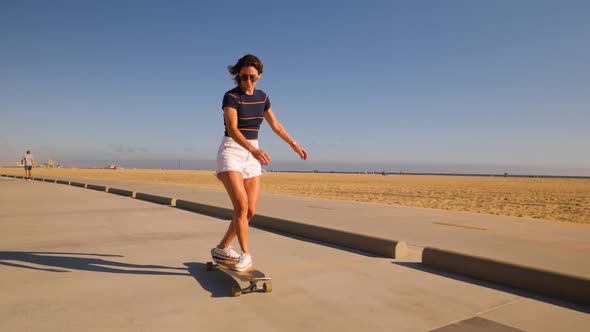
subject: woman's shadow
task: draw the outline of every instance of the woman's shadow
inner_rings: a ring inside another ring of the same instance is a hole
[[[84,253],[44,252],[1,251],[0,252],[0,265],[51,272],[71,272],[71,270],[78,270],[100,272],[151,275],[170,275],[187,276],[186,268],[180,268],[156,265],[142,265],[125,263],[99,258],[97,257],[124,257],[119,255],[96,254]],[[173,272],[169,270],[177,271],[186,271],[184,272]],[[159,270],[167,270],[169,271],[157,271]]]
[[[146,275],[192,276],[200,284],[202,288],[211,293],[211,297],[230,297],[232,284],[237,282],[227,275],[219,271],[208,271],[206,264],[199,262],[188,262],[183,264],[187,267],[173,267],[157,265],[145,265],[125,263],[105,259],[110,257],[114,258],[123,256],[119,255],[88,253],[54,252],[10,251],[0,251],[0,265],[19,268],[58,273],[66,273],[75,270],[112,273]]]

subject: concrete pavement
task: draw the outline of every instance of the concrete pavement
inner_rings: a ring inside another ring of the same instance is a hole
[[[404,259],[386,259],[255,229],[251,229],[251,246],[258,266],[273,278],[273,293],[251,294],[236,298],[229,297],[232,280],[219,271],[207,272],[204,265],[209,258],[209,251],[227,227],[226,221],[168,207],[85,189],[49,183],[0,178],[0,291],[3,300],[0,304],[0,331],[37,331],[172,330],[179,331],[200,329],[235,330],[238,320],[246,331],[342,330],[353,331],[377,328],[393,331],[472,330],[473,326],[494,330],[517,331],[583,330],[590,326],[588,308],[496,285],[433,270],[419,264],[419,254],[414,252]],[[322,210],[317,204],[308,209]]]
[[[399,258],[407,253],[406,241],[415,252],[421,252],[426,246],[428,255],[422,263],[439,269],[519,288],[586,305],[590,305],[590,265],[585,263],[585,257],[590,251],[590,226],[547,221],[527,218],[517,218],[389,205],[290,197],[262,194],[257,215],[250,223],[273,229],[322,241],[359,249],[385,257]],[[102,190],[121,188],[139,198],[162,204],[196,205],[195,211],[231,219],[231,206],[224,191],[190,187],[114,181],[69,178],[71,185]],[[49,179],[36,179],[42,181],[56,181]]]

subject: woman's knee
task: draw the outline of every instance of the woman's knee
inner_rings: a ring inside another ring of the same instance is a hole
[[[247,217],[249,213],[248,204],[245,202],[237,202],[234,207],[234,213],[237,217],[241,219],[243,218],[247,218]]]
[[[248,208],[247,219],[249,220],[253,218],[256,212],[256,208],[254,207],[250,207]]]

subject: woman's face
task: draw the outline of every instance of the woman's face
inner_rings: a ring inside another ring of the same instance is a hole
[[[240,87],[245,91],[253,91],[255,87],[256,83],[256,82],[259,78],[259,76],[258,72],[256,68],[252,66],[245,66],[247,67],[242,67],[239,74],[240,82]]]

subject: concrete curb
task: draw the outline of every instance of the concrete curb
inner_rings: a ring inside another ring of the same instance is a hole
[[[293,221],[260,215],[256,215],[250,222],[251,224],[278,231],[290,234],[324,242],[355,249],[378,255],[382,257],[389,258],[398,259],[406,256],[408,252],[407,244],[403,241],[397,241],[366,235],[339,230],[330,228]]]
[[[91,184],[87,184],[86,187],[88,189],[99,191],[103,191],[106,192],[108,188],[109,187],[104,186]]]
[[[174,201],[175,203],[176,199],[172,198],[154,195],[149,194],[145,193],[141,193],[137,192],[136,194],[135,192],[135,198],[139,200],[143,200],[146,201],[163,205],[167,205],[174,206]]]
[[[70,185],[73,186],[77,187],[86,188],[86,184],[78,182],[70,182]]]
[[[56,180],[56,183],[61,184],[70,185],[70,181],[62,180]]]
[[[233,210],[205,204],[189,201],[178,199],[176,202],[176,207],[180,209],[186,210],[214,217],[220,218],[227,219],[231,220],[233,216]]]
[[[422,254],[422,264],[429,267],[500,284],[584,305],[590,305],[590,280],[582,277],[567,275],[535,268],[498,261],[494,260],[436,248],[426,247]]]
[[[135,198],[135,192],[121,189],[115,188],[109,188],[111,187],[107,188],[107,192],[110,193],[122,196],[131,197]]]
[[[250,222],[250,224],[265,228],[270,230],[277,231],[337,245],[367,252],[388,258],[400,258],[407,255],[407,244],[403,241],[397,241],[349,232],[313,225],[261,215],[256,215]],[[176,200],[176,207],[185,210],[196,212],[202,214],[225,219],[231,219],[233,215],[233,210],[210,205],[181,200]]]
[[[33,179],[34,181],[38,181],[43,182],[44,180],[45,179],[41,178],[34,177]]]
[[[45,178],[44,181],[45,182],[56,183],[56,179],[49,179]]]

